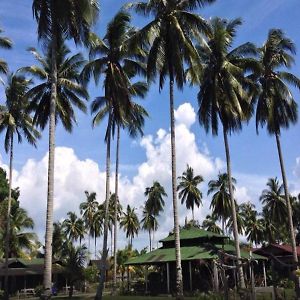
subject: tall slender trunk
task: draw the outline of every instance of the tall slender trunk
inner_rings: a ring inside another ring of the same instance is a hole
[[[237,262],[238,274],[239,282],[238,284],[240,288],[245,288],[245,284],[243,270],[241,263],[241,257],[239,239],[236,210],[234,198],[232,181],[231,166],[231,162],[229,148],[227,132],[225,128],[223,127],[224,140],[226,156],[227,167],[227,171],[229,183],[229,190],[231,202],[231,206],[233,222],[233,231],[235,243]]]
[[[293,255],[294,271],[299,268],[298,267],[298,260],[296,244],[294,229],[293,224],[293,218],[292,209],[290,201],[288,187],[285,169],[281,147],[280,139],[280,135],[277,133],[276,135],[275,133],[277,146],[281,170],[283,182],[285,194],[286,206],[287,204],[288,217],[289,229]],[[295,281],[295,290],[297,298],[298,299],[300,299],[300,292],[299,279],[294,273]]]
[[[152,247],[155,248],[155,244],[154,246],[155,240],[155,231],[153,228],[152,235]]]
[[[95,232],[94,241],[94,256],[96,260],[97,247],[96,243],[97,245],[97,236]]]
[[[171,137],[171,156],[172,178],[172,194],[173,206],[174,224],[175,246],[176,268],[176,299],[183,299],[183,283],[181,261],[180,241],[179,220],[178,211],[177,194],[176,160],[175,136],[175,129],[174,106],[174,79],[172,75],[170,75],[170,115]],[[172,74],[172,72],[169,73]]]
[[[192,214],[193,226],[194,224],[195,219],[194,216],[194,207],[192,207]]]
[[[48,181],[47,202],[46,223],[45,246],[44,276],[43,286],[44,290],[47,294],[51,293],[52,271],[52,250],[53,228],[53,216],[54,194],[54,173],[55,151],[55,126],[56,128],[55,119],[56,109],[57,87],[57,36],[55,30],[55,23],[53,22],[52,27],[51,60],[52,67],[51,74],[51,94],[50,105],[49,128],[49,147],[48,170]],[[55,16],[50,16],[54,21]]]
[[[149,252],[153,251],[152,250],[152,246],[151,237],[151,230],[149,230],[149,247],[150,245]]]
[[[9,250],[10,236],[10,222],[11,208],[12,196],[11,198],[12,190],[12,181],[13,161],[13,134],[11,134],[10,141],[10,151],[9,172],[9,183],[8,204],[7,208],[6,225],[5,246],[5,280],[4,285],[5,295],[5,299],[9,299],[9,294],[8,269]]]
[[[100,270],[100,279],[95,298],[95,300],[102,300],[102,298],[106,274],[106,263],[108,252],[107,245],[108,235],[109,207],[110,185],[110,158],[111,136],[111,114],[110,112],[108,123],[108,131],[107,129],[108,134],[107,138],[106,163],[106,186],[105,209],[104,226],[103,239],[103,245],[101,261]]]
[[[116,161],[115,182],[115,196],[114,217],[114,250],[113,254],[114,258],[113,279],[113,294],[116,295],[117,289],[117,239],[118,219],[118,183],[119,167],[119,163],[120,143],[120,127],[118,124],[117,131],[117,138],[116,157]]]

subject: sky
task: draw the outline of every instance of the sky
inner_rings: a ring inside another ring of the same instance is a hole
[[[145,199],[143,194],[146,187],[158,180],[165,188],[168,194],[165,211],[159,220],[160,228],[154,240],[162,239],[172,228],[170,147],[168,90],[167,85],[160,94],[157,84],[153,84],[145,100],[139,101],[147,110],[150,116],[145,125],[143,138],[131,140],[124,131],[121,136],[120,177],[120,200],[124,208],[129,204],[135,207],[139,215]],[[56,130],[55,195],[55,220],[62,220],[68,211],[78,212],[79,203],[85,200],[84,190],[95,191],[99,202],[104,201],[105,183],[105,146],[104,142],[105,122],[93,130],[91,124],[91,116],[77,111],[77,123],[72,134],[66,133],[59,123]],[[210,198],[206,196],[208,181],[215,178],[219,172],[225,172],[225,155],[222,135],[215,137],[206,134],[197,121],[197,88],[186,87],[181,91],[175,90],[176,141],[177,145],[177,175],[181,175],[187,164],[191,165],[197,174],[201,174],[205,181],[200,187],[203,193],[203,206],[196,210],[196,217],[200,222],[209,212]],[[270,28],[282,28],[300,49],[299,0],[217,0],[214,4],[197,11],[207,19],[217,16],[231,19],[241,17],[244,24],[239,28],[236,40],[236,46],[249,41],[261,46],[265,39]],[[262,129],[256,134],[254,121],[250,121],[240,133],[232,135],[229,140],[232,160],[233,175],[237,180],[237,188],[235,196],[239,203],[250,201],[260,208],[259,197],[269,177],[281,177],[275,140]],[[46,128],[36,149],[24,143],[15,147],[13,187],[20,187],[20,202],[35,220],[35,230],[43,240],[46,205],[48,133]],[[32,56],[26,49],[33,46],[39,48],[36,32],[36,24],[32,17],[31,0],[0,1],[0,26],[13,41],[13,49],[8,51],[0,48],[0,57],[7,61],[12,72],[21,67],[35,64]],[[300,123],[281,133],[282,147],[290,189],[293,194],[300,193]],[[100,19],[93,30],[102,38],[108,22],[126,2],[122,0],[101,0],[100,5]],[[103,95],[102,82],[97,86],[92,82],[89,87],[90,101],[97,96]],[[139,249],[148,245],[147,234],[142,232],[133,244]],[[143,27],[149,20],[133,15],[132,22],[134,26]],[[180,220],[182,225],[186,216],[192,217],[184,206],[180,205]],[[0,164],[7,169],[8,157],[2,146]],[[300,54],[292,71],[300,77]],[[4,88],[0,85],[0,103],[5,102]],[[127,241],[122,233],[118,243],[123,247]],[[114,168],[115,144],[112,146],[112,169]],[[82,50],[69,43],[73,53]],[[299,105],[300,92],[294,91]],[[3,135],[0,135],[0,144],[4,144]],[[114,182],[114,173],[112,173],[112,185]]]

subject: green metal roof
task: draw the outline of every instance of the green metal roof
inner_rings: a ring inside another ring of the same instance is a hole
[[[186,247],[181,247],[181,260],[184,261],[198,260],[202,259],[207,260],[218,259],[218,251],[224,249],[225,253],[233,255],[235,254],[235,247],[229,243],[224,245],[219,245],[203,247],[194,246]],[[175,255],[175,248],[160,248],[145,254],[130,259],[124,264],[129,265],[147,265],[163,263],[169,262],[173,262],[176,260]],[[250,259],[250,253],[242,249],[241,254],[242,259]],[[263,256],[255,254],[252,254],[252,258],[258,260],[267,260],[267,258]]]
[[[175,255],[175,248],[160,248],[150,252],[128,260],[125,264],[129,265],[148,264],[152,264],[168,262],[172,262],[176,260]],[[200,259],[210,259],[217,258],[217,255],[212,252],[213,251],[208,251],[204,248],[195,246],[189,247],[181,247],[181,260],[186,261]]]
[[[228,238],[228,237],[221,235],[202,229],[194,227],[190,227],[192,228],[185,229],[181,229],[180,232],[180,240],[194,239],[199,238],[209,238],[213,237],[224,238],[224,239]],[[174,241],[174,234],[172,234],[167,237],[159,241],[161,242]]]

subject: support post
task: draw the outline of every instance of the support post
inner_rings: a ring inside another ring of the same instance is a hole
[[[170,294],[170,277],[169,266],[169,262],[166,263],[167,269],[167,293]]]
[[[264,283],[265,288],[267,285],[266,270],[265,265],[265,261],[263,261],[263,269]]]
[[[250,251],[250,262],[249,266],[250,268],[251,288],[252,300],[256,300],[255,282],[255,278],[253,262],[252,257],[252,251]]]
[[[148,292],[148,267],[146,264],[145,271],[145,294],[149,293]]]
[[[213,279],[215,292],[218,292],[219,290],[219,281],[218,270],[216,262],[213,259]]]
[[[190,291],[194,290],[193,289],[192,284],[192,268],[191,261],[189,261],[189,272],[190,286]]]

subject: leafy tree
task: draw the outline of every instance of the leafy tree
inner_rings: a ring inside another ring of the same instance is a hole
[[[87,249],[84,245],[75,247],[72,243],[68,242],[69,243],[66,243],[64,248],[63,255],[65,258],[63,261],[64,268],[66,277],[68,278],[68,281],[70,285],[69,294],[69,298],[72,298],[73,294],[74,284],[75,282],[83,279],[84,277],[84,268],[87,258]]]
[[[289,197],[288,185],[285,170],[280,138],[282,129],[289,128],[290,124],[295,124],[298,118],[297,109],[297,104],[291,91],[290,86],[294,86],[298,91],[300,88],[300,79],[285,69],[291,69],[294,62],[294,56],[296,52],[295,44],[286,36],[282,30],[278,29],[270,29],[267,40],[259,50],[259,56],[258,60],[260,68],[252,76],[256,80],[259,87],[256,97],[257,102],[256,113],[256,123],[257,131],[259,126],[263,127],[266,126],[267,130],[270,135],[275,135],[282,176],[286,204],[288,216],[288,225],[293,252],[293,258],[296,269],[298,260],[293,222],[292,209]],[[295,284],[297,296],[300,299],[300,286],[298,280]]]
[[[143,211],[143,218],[141,219],[142,229],[148,231],[149,235],[149,251],[152,251],[152,240],[154,243],[154,234],[156,230],[157,232],[158,226],[158,222],[156,217],[150,209],[149,211],[146,205]],[[152,234],[153,236],[150,235]]]
[[[140,224],[138,218],[138,217],[135,211],[135,208],[131,208],[130,205],[127,205],[127,208],[125,213],[124,211],[122,218],[121,216],[120,226],[122,227],[126,234],[126,236],[129,240],[129,246],[132,247],[132,241],[135,235],[138,235],[138,232],[140,228]]]
[[[149,212],[152,216],[157,216],[163,211],[165,204],[163,197],[167,197],[167,193],[166,193],[164,188],[158,181],[154,181],[152,186],[150,187],[146,187],[144,194],[147,198],[147,200],[145,204],[145,210]]]
[[[49,70],[49,76],[47,80],[49,83],[50,91],[48,100],[49,114],[43,116],[47,121],[43,120],[42,124],[49,122],[49,150],[48,173],[47,213],[46,218],[45,253],[44,284],[43,282],[44,289],[48,294],[51,290],[52,258],[52,241],[54,182],[54,165],[55,137],[56,119],[57,115],[56,110],[59,106],[57,102],[60,97],[58,97],[58,71],[59,67],[57,55],[58,55],[61,41],[67,39],[73,39],[76,44],[86,41],[89,35],[91,26],[97,18],[98,12],[98,0],[62,0],[58,1],[52,0],[33,0],[32,5],[33,15],[37,22],[38,39],[44,43],[49,45],[49,55],[51,62]]]
[[[253,59],[246,56],[255,52],[255,46],[249,43],[244,44],[238,47],[233,49],[234,40],[237,28],[241,23],[240,19],[229,21],[218,18],[213,18],[210,23],[210,29],[212,34],[207,43],[199,46],[199,54],[202,59],[202,64],[196,67],[196,71],[202,68],[203,71],[200,77],[200,90],[198,95],[199,109],[198,113],[200,124],[204,127],[207,132],[211,129],[213,135],[217,135],[219,122],[222,123],[227,166],[229,192],[231,204],[231,212],[236,252],[238,259],[241,260],[238,230],[237,217],[231,178],[231,163],[228,139],[228,134],[242,129],[242,122],[250,117],[252,110],[249,92],[253,86],[245,75],[247,70],[255,69],[256,65]],[[245,286],[244,277],[242,268],[238,267],[239,280],[239,284],[243,289]]]
[[[80,207],[80,212],[82,215],[86,228],[88,231],[88,236],[89,234],[88,241],[88,248],[90,252],[90,238],[93,234],[93,222],[94,216],[99,205],[99,204],[96,199],[96,193],[94,192],[90,193],[87,191],[85,191],[86,201],[81,203],[79,209]]]
[[[211,215],[207,215],[205,219],[203,220],[202,224],[202,228],[211,232],[213,232],[217,234],[223,234],[223,232],[222,230],[217,224],[218,219],[215,216]]]
[[[264,189],[260,197],[260,201],[262,202],[263,207],[264,215],[272,221],[274,225],[281,225],[286,220],[287,216],[287,209],[283,194],[283,184],[280,184],[278,179],[276,178],[269,178],[267,185],[268,189]]]
[[[202,194],[198,187],[199,184],[204,181],[202,176],[198,175],[194,176],[194,172],[193,168],[188,165],[186,171],[184,171],[182,176],[178,177],[180,181],[177,188],[177,191],[179,191],[179,198],[181,199],[181,203],[182,205],[185,201],[186,207],[188,209],[192,209],[192,214],[193,220],[195,220],[194,215],[194,207],[195,205],[199,208],[200,205],[202,205]]]
[[[0,203],[5,200],[8,196],[9,192],[9,182],[7,178],[7,174],[5,170],[4,169],[0,167]],[[12,189],[12,198],[16,200],[18,200],[20,193],[19,188],[14,188],[16,189]]]
[[[202,38],[200,33],[209,33],[207,24],[204,19],[193,12],[198,8],[214,2],[214,0],[188,0],[172,1],[150,0],[146,1],[127,4],[127,7],[133,9],[142,16],[153,17],[153,19],[143,28],[139,32],[134,38],[141,43],[149,43],[150,49],[147,62],[147,76],[149,80],[155,79],[158,74],[159,80],[159,90],[163,88],[167,75],[169,79],[170,111],[171,143],[172,184],[172,194],[174,217],[175,239],[176,263],[176,290],[177,298],[183,298],[183,290],[181,260],[180,247],[179,226],[176,187],[177,189],[175,138],[174,99],[174,83],[182,90],[185,83],[185,73],[184,69],[186,65],[190,65],[199,58],[198,54],[193,44],[194,37]]]
[[[124,11],[120,11],[107,26],[107,30],[103,40],[95,36],[91,43],[90,60],[85,67],[82,73],[82,78],[86,83],[93,74],[96,84],[102,74],[104,77],[104,96],[98,97],[92,102],[91,111],[94,116],[93,121],[93,126],[97,125],[107,117],[107,127],[105,137],[105,141],[107,146],[106,153],[106,202],[104,223],[103,242],[102,258],[100,282],[97,292],[97,297],[101,298],[105,279],[105,274],[104,263],[108,254],[107,244],[108,236],[109,209],[110,185],[110,163],[111,139],[114,135],[117,128],[117,149],[116,153],[117,157],[116,167],[118,168],[119,158],[120,128],[128,128],[129,132],[133,134],[140,131],[144,122],[144,117],[148,115],[145,110],[140,106],[132,101],[132,97],[138,96],[143,97],[147,90],[147,84],[140,82],[132,83],[131,79],[134,75],[143,73],[144,71],[140,60],[144,57],[145,53],[140,47],[133,46],[127,42],[135,30],[130,26],[130,15]],[[116,171],[116,184],[115,188],[116,200],[118,197],[118,169]],[[114,269],[114,283],[116,282],[115,271]],[[115,234],[118,227],[115,225]],[[117,241],[115,236],[115,247]],[[116,217],[114,222],[117,223]]]
[[[210,205],[210,209],[212,209],[212,216],[222,221],[222,230],[225,234],[225,225],[231,214],[231,203],[229,189],[229,182],[227,173],[219,173],[217,179],[209,181],[208,186],[208,195],[213,193],[212,200]],[[232,184],[237,184],[236,183],[236,179],[232,177]],[[233,190],[234,192],[236,186],[232,185]]]
[[[25,257],[26,253],[30,253],[34,247],[34,246],[37,241],[37,237],[35,233],[31,231],[27,231],[34,228],[34,223],[33,219],[29,217],[27,211],[21,207],[20,208],[19,202],[12,198],[11,206],[10,221],[10,229],[9,236],[10,234],[9,244],[9,248],[8,257]],[[5,234],[5,228],[0,228],[0,243],[2,250],[5,244],[4,242]],[[8,200],[8,199],[0,203],[0,210],[2,206],[7,212]]]
[[[30,81],[21,76],[12,73],[8,78],[7,86],[5,90],[6,98],[6,104],[2,113],[2,117],[0,121],[0,133],[5,133],[4,141],[4,145],[6,153],[9,153],[9,179],[8,202],[6,220],[6,238],[5,240],[6,248],[5,252],[6,262],[5,290],[8,291],[8,263],[10,232],[10,218],[11,212],[12,190],[12,176],[13,168],[14,146],[14,139],[17,138],[18,143],[21,143],[24,137],[31,145],[36,146],[36,141],[40,136],[39,132],[34,127],[32,117],[27,113],[29,103],[26,94],[29,89]],[[7,291],[6,298],[9,297]]]
[[[8,37],[2,36],[3,31],[0,27],[0,35],[1,33],[0,40],[0,48],[7,49],[11,49],[12,47],[12,42]],[[6,62],[2,59],[0,59],[0,73],[5,74],[9,73],[8,72],[8,67]]]
[[[77,217],[76,213],[72,212],[68,212],[67,214],[68,218],[65,219],[62,224],[65,232],[71,242],[76,241],[79,239],[81,246],[81,242],[84,237],[85,232],[85,228],[83,219]]]
[[[55,222],[53,225],[53,252],[52,250],[53,259],[60,260],[63,258],[63,253],[64,245],[67,240],[66,232],[65,231],[62,223],[58,222]]]

